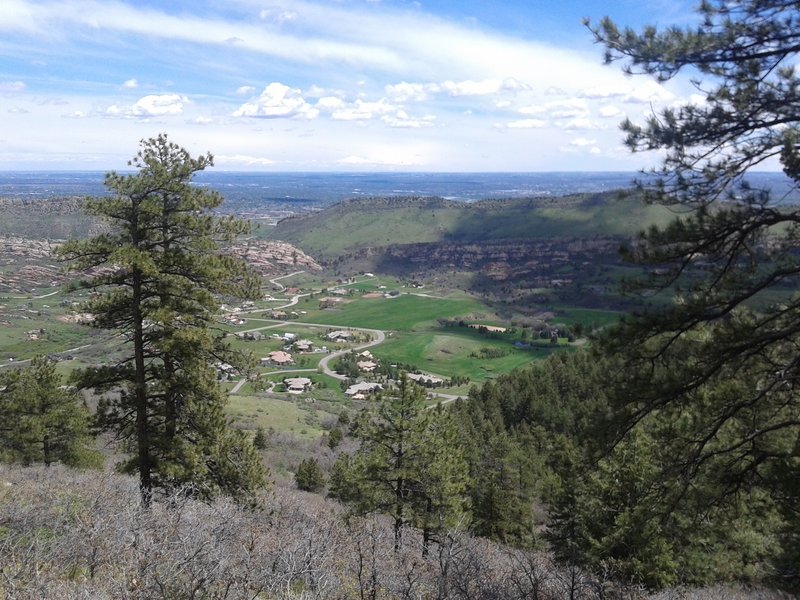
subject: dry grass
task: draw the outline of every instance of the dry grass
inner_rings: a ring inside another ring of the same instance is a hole
[[[511,549],[452,530],[423,558],[418,534],[405,530],[401,552],[393,552],[394,539],[388,522],[378,517],[344,519],[341,507],[323,498],[281,486],[262,497],[263,510],[246,510],[224,500],[211,504],[198,503],[181,494],[159,500],[149,511],[139,507],[135,480],[110,473],[79,473],[60,468],[21,468],[0,466],[0,597],[15,600],[49,598],[61,600],[94,599],[367,599],[422,598],[464,600],[515,599],[538,600],[645,597],[639,589],[623,588],[556,565],[547,554]],[[763,590],[716,588],[688,593],[659,594],[654,600],[729,598],[740,600],[776,600],[787,596]]]

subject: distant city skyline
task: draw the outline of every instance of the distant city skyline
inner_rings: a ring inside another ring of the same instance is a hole
[[[233,171],[371,171],[458,172],[631,171],[653,164],[658,156],[628,153],[618,125],[626,116],[640,122],[653,110],[678,103],[703,101],[686,75],[662,85],[645,76],[626,77],[617,65],[602,65],[603,50],[580,21],[585,17],[596,23],[607,14],[622,26],[695,24],[694,2],[655,0],[628,1],[527,2],[360,0],[235,0],[219,1],[93,0],[1,0],[0,5],[0,170],[122,170],[142,139],[163,132],[194,153],[213,152],[217,169]]]

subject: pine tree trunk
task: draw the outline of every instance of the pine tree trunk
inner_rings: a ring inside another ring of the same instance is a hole
[[[50,467],[52,461],[51,452],[51,446],[49,436],[48,434],[45,434],[43,440],[43,461],[46,467]]]
[[[135,373],[134,388],[134,396],[136,412],[137,464],[139,475],[139,485],[142,503],[146,507],[151,506],[153,485],[152,478],[152,468],[150,450],[150,438],[144,350],[144,328],[141,308],[142,300],[142,274],[137,272],[133,274],[132,297],[134,356]]]

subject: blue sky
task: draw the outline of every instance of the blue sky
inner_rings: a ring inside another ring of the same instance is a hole
[[[163,132],[195,153],[212,151],[219,170],[300,171],[502,171],[635,170],[652,163],[658,157],[628,154],[618,127],[625,116],[642,121],[654,108],[700,100],[685,77],[661,85],[645,77],[625,77],[616,66],[602,66],[602,50],[580,22],[585,16],[596,21],[607,14],[623,25],[692,23],[691,2],[659,0],[489,2],[485,0],[410,1],[402,0],[0,0],[0,170],[121,169],[136,151],[138,140]]]

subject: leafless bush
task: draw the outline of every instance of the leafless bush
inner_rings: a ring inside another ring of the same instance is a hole
[[[110,473],[78,473],[59,468],[24,468],[0,466],[0,597],[15,600],[50,598],[61,600],[142,600],[147,599],[252,600],[259,597],[280,600],[386,600],[390,599],[483,600],[629,599],[643,597],[641,590],[619,587],[575,569],[559,568],[547,554],[508,548],[456,531],[449,532],[423,556],[420,533],[410,529],[403,533],[404,547],[395,553],[392,523],[380,516],[346,518],[342,507],[321,497],[278,485],[271,495],[262,497],[263,510],[246,510],[226,500],[204,505],[181,493],[159,501],[149,510],[141,509],[134,480]],[[710,600],[715,598],[782,600],[789,597],[766,590],[713,588],[699,591],[674,590],[651,597],[655,600]]]

